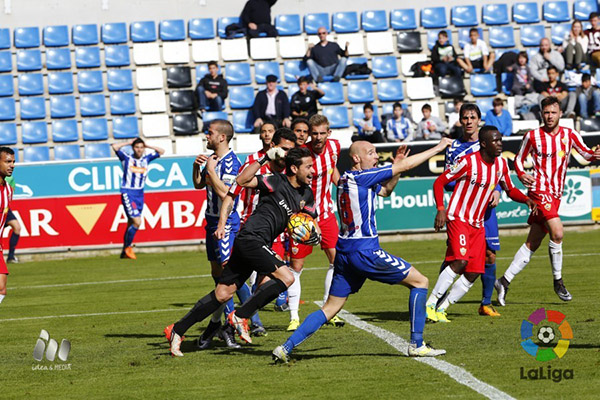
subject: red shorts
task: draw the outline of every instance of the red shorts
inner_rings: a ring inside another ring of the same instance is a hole
[[[445,260],[449,262],[457,260],[466,260],[467,264],[464,272],[475,273],[485,273],[485,268],[486,246],[485,235],[485,231],[484,227],[478,228],[474,227],[469,224],[459,220],[447,221],[447,225],[448,245]]]
[[[328,218],[318,221],[318,224],[322,234],[321,249],[334,249],[337,243],[339,231],[339,229],[336,217],[333,214]],[[290,239],[290,250],[291,248],[290,256],[294,259],[303,259],[312,253],[312,246],[297,243]]]
[[[537,205],[537,214],[530,214],[528,220],[528,224],[540,224],[546,231],[545,222],[551,219],[559,217],[558,212],[561,200],[547,193],[533,193],[531,192],[527,194]]]
[[[6,263],[4,259],[2,251],[0,249],[0,274],[4,274],[8,275],[9,274]]]
[[[275,251],[278,256],[285,260],[286,258],[285,254],[286,252],[285,247],[283,242],[277,239],[276,239],[273,244],[272,246],[272,250]]]

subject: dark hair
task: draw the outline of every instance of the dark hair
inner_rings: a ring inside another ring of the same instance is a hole
[[[265,122],[261,125],[260,129],[262,132],[262,128],[266,125],[270,125],[273,126],[273,127],[275,131],[278,127],[275,122],[271,121],[267,122]]]
[[[281,141],[282,139],[286,139],[292,141],[295,145],[296,143],[297,138],[296,136],[291,129],[287,128],[283,127],[285,128],[281,128],[277,129],[273,136],[272,141],[275,145],[278,145]]]
[[[310,83],[311,79],[309,76],[302,76],[297,79],[298,86],[301,83],[305,82],[306,83]]]
[[[475,103],[471,103],[467,102],[462,105],[460,109],[459,118],[462,119],[463,115],[468,111],[474,111],[480,120],[481,118],[481,112],[479,108]]]
[[[469,35],[474,32],[477,32],[479,36],[479,32],[478,28],[473,27],[473,29],[472,27],[469,31]]]
[[[501,98],[497,97],[495,99],[494,97],[492,104],[494,105],[492,106],[503,105],[503,100]]]
[[[581,78],[582,82],[584,81],[588,81],[591,80],[591,75],[588,73],[584,73]]]
[[[369,109],[372,111],[373,111],[373,107],[371,103],[365,103],[363,107],[363,111]]]
[[[551,105],[556,104],[560,107],[560,102],[557,97],[553,96],[551,96],[544,98],[541,102],[541,106],[542,110],[546,107]]]
[[[296,166],[298,169],[302,164],[302,158],[311,158],[311,153],[307,148],[303,147],[296,147],[289,150],[285,158],[286,170],[286,175],[291,176],[295,175],[291,170],[291,166]]]
[[[498,128],[496,126],[490,125],[484,125],[479,131],[479,140],[480,142],[484,142],[487,138],[489,136],[494,132],[499,132]]]
[[[432,107],[427,103],[422,106],[422,111],[425,110],[427,110],[432,111]]]
[[[0,154],[5,153],[10,155],[14,155],[15,154],[12,148],[4,146],[1,146],[0,149]]]
[[[398,107],[402,109],[403,108],[401,103],[399,102],[395,102],[393,105],[393,109],[399,108]]]
[[[139,138],[137,138],[132,142],[131,146],[132,148],[136,145],[140,143],[142,143],[145,147],[145,143],[144,140],[138,137]]]
[[[208,68],[209,67],[212,65],[216,66],[218,69],[218,63],[215,61],[209,61],[207,64]]]
[[[558,70],[555,66],[551,65],[547,68],[547,72],[550,72],[548,71],[553,70],[557,72],[558,74]]]
[[[211,121],[210,120],[209,126],[215,125],[218,132],[225,135],[226,137],[227,142],[229,143],[233,137],[234,133],[233,125],[228,121],[226,120],[220,119],[216,119]]]
[[[456,105],[459,103],[464,103],[464,98],[460,97],[457,97],[453,99],[453,104]]]
[[[446,36],[447,38],[448,34],[445,30],[441,30],[440,32],[439,30],[438,37],[441,36]]]
[[[525,51],[520,51],[518,54],[517,58],[520,57],[524,57],[528,62],[528,53]]]
[[[592,12],[591,14],[590,12],[589,19],[590,20],[596,17],[599,17],[599,13],[595,12]]]
[[[297,125],[303,123],[301,124],[306,124],[306,126],[310,129],[309,121],[305,118],[301,117],[298,117],[293,120],[291,124],[291,129],[294,130],[296,126]]]

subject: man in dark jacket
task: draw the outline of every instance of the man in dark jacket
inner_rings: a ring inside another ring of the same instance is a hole
[[[196,88],[196,94],[198,102],[198,108],[202,113],[204,110],[221,111],[225,99],[228,95],[228,86],[227,82],[222,75],[218,73],[218,65],[214,60],[208,63],[209,73],[202,78]]]
[[[438,39],[431,51],[431,58],[435,72],[438,77],[443,77],[448,74],[452,76],[459,77],[461,76],[461,71],[456,61],[457,55],[455,49],[449,42],[447,32],[443,30],[438,33]]]
[[[291,102],[291,113],[293,118],[300,117],[308,119],[318,112],[317,107],[317,100],[326,94],[321,89],[309,82],[310,78],[305,76],[303,76],[298,79],[299,90],[292,95]],[[309,86],[313,90],[308,90]]]
[[[275,37],[278,33],[275,27],[271,23],[271,7],[275,4],[277,0],[249,0],[246,4],[240,16],[240,23],[247,31],[247,36],[251,38],[259,37],[260,33],[266,33],[266,36],[271,37]]]
[[[259,129],[262,124],[268,122],[272,122],[279,126],[283,126],[289,128],[291,123],[290,114],[290,106],[288,98],[285,92],[277,89],[277,77],[274,75],[266,75],[267,89],[258,92],[255,98],[254,104],[252,108],[252,112],[255,119],[254,127]]]
[[[304,58],[306,62],[314,82],[322,82],[324,76],[333,75],[333,81],[339,81],[344,73],[349,53],[348,50],[349,43],[347,41],[343,51],[338,44],[334,42],[329,42],[327,38],[328,33],[325,27],[319,27],[317,33],[319,37],[319,42],[315,45],[309,44],[307,52]]]

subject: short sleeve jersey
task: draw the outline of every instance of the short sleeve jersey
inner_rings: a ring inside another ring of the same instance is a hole
[[[143,190],[148,172],[148,167],[149,163],[160,156],[158,152],[147,154],[138,159],[131,154],[126,153],[120,150],[119,149],[116,153],[122,164],[123,170],[123,175],[121,185],[121,189],[132,190]]]
[[[231,149],[226,155],[219,159],[215,168],[217,174],[220,180],[229,187],[233,185],[240,169],[241,163],[238,158]],[[222,200],[212,187],[207,186],[207,199],[206,216],[215,217],[219,218]],[[237,214],[238,197],[234,201],[232,214]],[[206,179],[207,172],[206,167],[202,172],[203,179]]]

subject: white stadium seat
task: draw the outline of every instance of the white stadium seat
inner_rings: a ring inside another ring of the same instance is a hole
[[[198,40],[196,41],[192,41],[192,57],[193,61],[197,63],[201,63],[215,60],[219,60],[219,55],[218,42],[215,40]]]
[[[359,56],[365,54],[364,46],[364,42],[363,38],[362,33],[351,33],[347,34],[337,34],[337,42],[339,46],[343,49],[345,48],[345,43],[348,42],[349,44],[349,56]]]
[[[403,76],[413,76],[413,74],[410,70],[412,66],[417,62],[427,61],[428,55],[424,53],[420,53],[418,54],[403,54],[401,57],[401,68]]]
[[[239,61],[248,59],[248,51],[247,42],[245,38],[241,38],[239,39],[230,39],[221,41],[221,51],[222,57],[224,61]]]
[[[433,82],[431,77],[423,77],[421,78],[408,78],[406,82],[407,91],[407,95],[411,100],[428,99],[435,97],[433,86]]]
[[[393,53],[394,49],[393,44],[393,40],[392,36],[390,32],[384,31],[386,32],[371,32],[367,33],[366,38],[367,44],[367,48],[370,54],[386,54]]]
[[[306,53],[306,46],[305,41],[303,36],[280,36],[279,39],[279,53],[282,58],[299,58],[303,57]]]
[[[156,146],[161,148],[165,150],[165,155],[172,155],[173,153],[172,143],[171,139],[151,139],[153,140],[148,140],[147,143],[152,146]]]
[[[331,131],[331,138],[339,141],[342,148],[348,148],[352,144],[352,140],[351,139],[353,135],[353,131],[351,130],[345,129],[347,130],[341,129],[336,129]]]
[[[415,101],[411,102],[411,115],[413,119],[417,123],[421,121],[423,117],[422,110],[423,105],[428,104],[432,107],[431,115],[436,117],[440,117],[439,110],[439,105],[437,101],[433,100],[427,101]]]
[[[133,55],[134,61],[136,65],[146,65],[159,64],[161,60],[160,59],[160,55],[159,46],[157,42],[153,42],[151,43],[134,43],[133,48]]]
[[[559,126],[572,129],[576,129],[575,128],[574,120],[571,118],[561,118],[559,121]]]
[[[176,138],[175,143],[175,151],[177,155],[197,155],[205,152],[204,146],[202,138],[198,136],[192,137],[182,137]]]
[[[252,59],[260,60],[273,59],[277,58],[277,54],[276,39],[273,37],[267,37],[265,38],[254,38],[250,39],[250,54]]]
[[[236,148],[236,152],[244,152],[246,151],[251,152],[256,150],[248,150],[251,149],[258,149],[262,147],[262,143],[261,143],[259,135],[251,134],[235,134]]]
[[[176,41],[174,42],[163,42],[162,49],[164,62],[168,64],[185,64],[189,63],[190,59],[189,46],[187,42],[183,41]]]
[[[319,39],[318,35],[309,35],[308,37],[307,35],[308,43],[311,44],[315,44],[319,43],[320,39]],[[334,35],[331,33],[330,32],[327,36],[327,40],[331,42],[335,42],[336,41]],[[341,45],[342,47],[344,46],[342,45]]]
[[[168,115],[164,114],[148,114],[142,116],[142,132],[145,137],[165,137],[169,136],[171,131],[169,123],[169,119]]]
[[[540,125],[538,121],[536,120],[517,120],[513,121],[513,128],[512,133],[516,133],[520,131],[521,130],[530,130],[538,128]]]
[[[166,96],[164,90],[145,90],[139,92],[139,108],[142,113],[153,113],[166,112]]]
[[[163,74],[161,67],[146,67],[142,68],[138,68],[136,71],[136,81],[138,89],[160,89],[164,87],[164,83]]]

